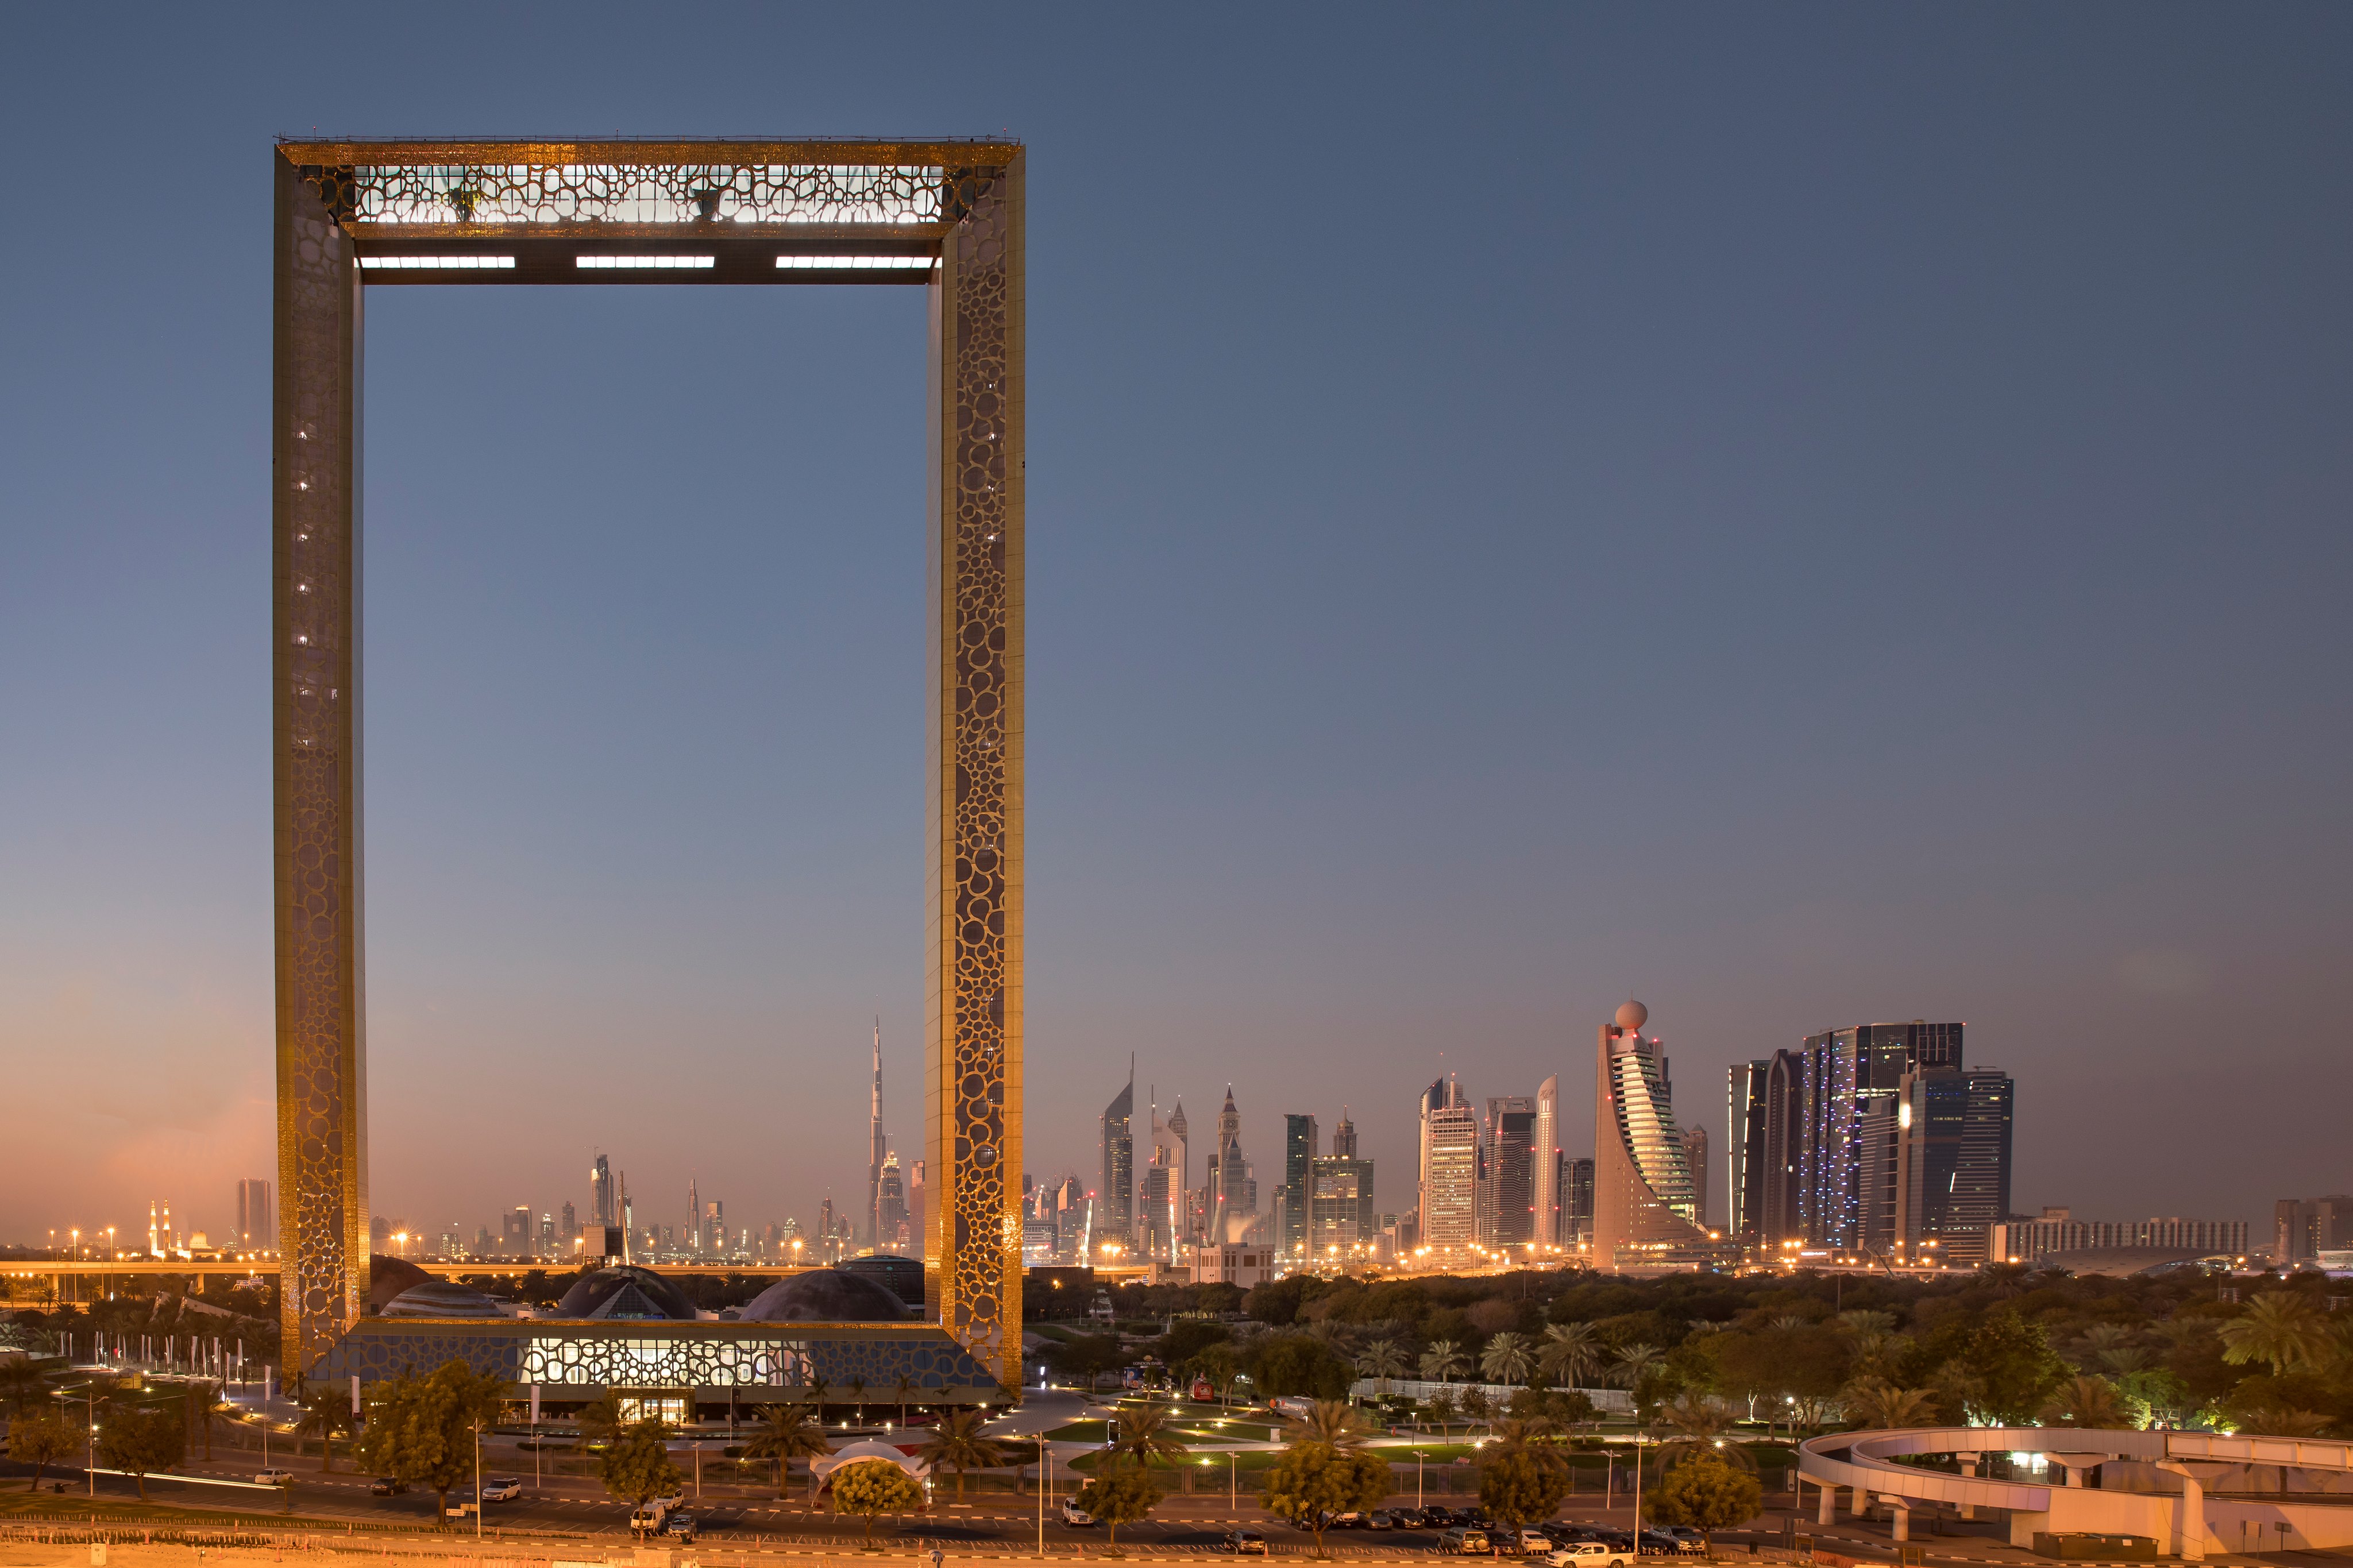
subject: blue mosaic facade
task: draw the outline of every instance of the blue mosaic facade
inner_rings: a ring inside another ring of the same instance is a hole
[[[521,1389],[536,1383],[544,1398],[562,1398],[575,1389],[585,1400],[604,1388],[759,1392],[807,1398],[821,1378],[829,1402],[848,1402],[852,1381],[862,1378],[869,1401],[894,1392],[903,1375],[919,1396],[940,1400],[978,1400],[997,1386],[990,1371],[935,1325],[784,1324],[521,1320],[370,1320],[361,1321],[329,1351],[315,1373],[335,1381],[355,1376],[368,1383],[431,1371],[452,1358]]]

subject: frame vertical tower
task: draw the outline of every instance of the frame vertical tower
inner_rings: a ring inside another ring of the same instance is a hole
[[[361,290],[372,284],[926,284],[932,329],[927,398],[932,669],[927,752],[926,1298],[930,1315],[969,1352],[1007,1381],[1019,1374],[1023,777],[1023,150],[1010,142],[281,142],[275,163],[273,752],[284,1366],[305,1372],[360,1316],[369,1286],[360,795]]]

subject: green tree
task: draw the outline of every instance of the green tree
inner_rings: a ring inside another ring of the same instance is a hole
[[[1468,1369],[1468,1363],[1459,1345],[1451,1340],[1438,1340],[1430,1343],[1419,1359],[1419,1369],[1424,1378],[1445,1382]]]
[[[2038,1414],[2045,1426],[2094,1429],[2125,1429],[2133,1426],[2132,1416],[2115,1386],[2103,1377],[2078,1374],[2061,1384]]]
[[[1547,1324],[1537,1351],[1538,1365],[1546,1376],[1556,1379],[1566,1377],[1573,1389],[1579,1378],[1591,1373],[1599,1365],[1600,1345],[1592,1323],[1576,1321]]]
[[[201,1380],[190,1384],[191,1426],[201,1437],[206,1460],[212,1458],[212,1435],[221,1416],[220,1384]]]
[[[1341,1447],[1312,1440],[1295,1440],[1263,1477],[1262,1506],[1281,1517],[1298,1520],[1314,1532],[1317,1555],[1322,1555],[1324,1532],[1328,1515],[1376,1508],[1390,1489],[1390,1473],[1386,1460],[1363,1447]]]
[[[437,1517],[446,1529],[448,1493],[475,1473],[478,1431],[496,1420],[505,1384],[495,1373],[474,1374],[463,1362],[452,1358],[427,1375],[406,1373],[371,1388],[369,1415],[358,1445],[360,1457],[379,1474],[391,1476],[403,1484],[433,1491],[437,1498]]]
[[[2004,1425],[2028,1425],[2071,1370],[2053,1353],[2041,1327],[2026,1322],[2015,1310],[2005,1309],[1989,1313],[1969,1335],[1959,1358],[1967,1371],[1980,1382],[1982,1412]]]
[[[1426,1413],[1438,1426],[1441,1436],[1445,1434],[1458,1410],[1458,1399],[1450,1388],[1442,1387],[1430,1396],[1425,1405]]]
[[[80,1446],[83,1436],[76,1424],[53,1412],[42,1411],[15,1415],[8,1433],[8,1455],[13,1461],[35,1467],[29,1490],[37,1491],[43,1471],[50,1464],[72,1455]]]
[[[1482,1454],[1479,1499],[1485,1510],[1500,1523],[1514,1529],[1551,1517],[1567,1493],[1571,1478],[1567,1464],[1556,1453],[1548,1455],[1535,1447],[1492,1447]]]
[[[26,1410],[48,1397],[47,1379],[25,1358],[0,1364],[0,1400],[4,1400],[14,1415],[22,1415]]]
[[[1235,1349],[1230,1342],[1219,1342],[1204,1345],[1190,1357],[1187,1364],[1194,1373],[1208,1378],[1218,1390],[1221,1401],[1229,1398],[1231,1384],[1240,1369],[1240,1361]]]
[[[2305,1295],[2277,1289],[2254,1298],[2238,1317],[2220,1325],[2223,1361],[2236,1366],[2259,1362],[2270,1364],[2274,1373],[2320,1370],[2330,1357],[2330,1337],[2326,1324]]]
[[[918,1453],[934,1473],[944,1468],[955,1470],[959,1501],[965,1497],[966,1469],[996,1468],[1008,1462],[1004,1451],[997,1442],[984,1435],[986,1413],[974,1409],[960,1409],[945,1414]]]
[[[583,1442],[593,1445],[611,1442],[628,1423],[620,1394],[608,1387],[598,1397],[585,1407],[575,1419]]]
[[[1715,1531],[1735,1528],[1756,1517],[1762,1508],[1761,1488],[1757,1479],[1709,1454],[1676,1467],[1644,1494],[1643,1513],[1651,1522],[1699,1530],[1709,1555],[1713,1554],[1712,1535]]]
[[[908,1512],[921,1506],[923,1500],[921,1487],[897,1464],[885,1458],[857,1460],[837,1468],[828,1478],[835,1511],[860,1517],[864,1521],[864,1540],[871,1545],[872,1521],[879,1514]]]
[[[185,1433],[183,1418],[174,1410],[117,1403],[101,1414],[96,1445],[97,1457],[102,1466],[132,1474],[141,1500],[145,1501],[144,1481],[148,1473],[169,1469],[185,1458]]]
[[[807,1407],[795,1405],[772,1405],[744,1449],[748,1458],[770,1459],[776,1463],[777,1494],[780,1499],[786,1495],[786,1483],[791,1460],[811,1458],[833,1452],[821,1426]]]
[[[332,1447],[337,1436],[350,1433],[355,1425],[347,1393],[331,1383],[307,1386],[299,1401],[305,1414],[295,1427],[298,1436],[317,1435],[322,1442],[322,1472],[332,1471]]]
[[[682,1484],[682,1472],[670,1457],[667,1447],[669,1429],[658,1419],[645,1419],[625,1427],[599,1456],[599,1476],[611,1495],[632,1503],[633,1520],[650,1498],[671,1492]]]
[[[1074,1505],[1105,1525],[1107,1550],[1116,1551],[1116,1527],[1145,1519],[1165,1495],[1153,1479],[1146,1464],[1130,1456],[1115,1452],[1104,1456],[1100,1470],[1079,1493]]]
[[[1711,1457],[1746,1469],[1754,1469],[1757,1462],[1745,1446],[1727,1441],[1727,1436],[1734,1433],[1736,1423],[1731,1412],[1704,1395],[1687,1392],[1660,1410],[1657,1419],[1672,1435],[1661,1447],[1661,1468],[1662,1472],[1701,1457]]]

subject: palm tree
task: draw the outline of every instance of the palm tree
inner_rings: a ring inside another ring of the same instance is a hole
[[[28,1357],[0,1365],[0,1396],[16,1415],[22,1415],[28,1406],[47,1397],[47,1380],[32,1364]]]
[[[1115,1453],[1130,1455],[1147,1466],[1155,1459],[1176,1464],[1189,1453],[1189,1446],[1173,1435],[1174,1411],[1168,1407],[1155,1405],[1124,1413],[1119,1419],[1119,1436],[1112,1449]]]
[[[2316,1437],[2330,1424],[2328,1415],[2312,1411],[2275,1406],[2263,1406],[2246,1411],[2244,1423],[2238,1429],[2241,1435],[2294,1437]]]
[[[1538,1417],[1526,1419],[1505,1419],[1495,1424],[1493,1432],[1494,1448],[1501,1453],[1525,1454],[1545,1469],[1556,1474],[1567,1468],[1567,1460],[1559,1445],[1557,1429],[1550,1418]]]
[[[628,1421],[617,1391],[608,1388],[581,1411],[576,1421],[583,1440],[592,1443],[609,1443],[617,1438]]]
[[[1467,1370],[1468,1363],[1459,1345],[1451,1340],[1440,1340],[1430,1342],[1419,1359],[1419,1369],[1425,1378],[1445,1382],[1450,1381],[1451,1375]]]
[[[867,1387],[867,1381],[861,1374],[849,1379],[849,1385],[856,1410],[856,1418],[859,1425],[863,1426],[863,1396]]]
[[[1368,1435],[1356,1408],[1343,1401],[1316,1400],[1303,1415],[1287,1418],[1283,1427],[1284,1442],[1295,1445],[1304,1443],[1342,1449],[1362,1447]]]
[[[200,1433],[204,1447],[204,1458],[211,1460],[211,1436],[220,1415],[219,1384],[201,1380],[190,1385],[190,1397],[192,1401],[191,1420]]]
[[[1407,1364],[1404,1352],[1394,1340],[1384,1338],[1371,1342],[1356,1359],[1356,1369],[1360,1374],[1379,1379],[1384,1395],[1388,1392],[1388,1380],[1402,1372]]]
[[[1565,1375],[1571,1389],[1577,1385],[1577,1378],[1598,1368],[1601,1351],[1594,1327],[1586,1321],[1546,1325],[1538,1353],[1539,1366],[1548,1377],[1558,1379]]]
[[[1506,1384],[1523,1384],[1535,1363],[1527,1336],[1505,1330],[1493,1335],[1481,1355],[1481,1370],[1490,1381]]]
[[[964,1499],[965,1470],[971,1468],[992,1468],[1007,1463],[1005,1453],[997,1442],[984,1435],[985,1413],[976,1409],[960,1409],[945,1413],[917,1455],[934,1470],[944,1467],[956,1472],[958,1500]]]
[[[1936,1396],[1931,1390],[1904,1389],[1879,1379],[1865,1379],[1850,1385],[1841,1397],[1847,1412],[1863,1429],[1888,1430],[1935,1425]]]
[[[814,1417],[807,1407],[795,1405],[768,1405],[765,1418],[743,1450],[748,1458],[766,1458],[775,1461],[777,1495],[780,1500],[786,1495],[785,1486],[789,1462],[796,1458],[811,1458],[833,1452],[824,1437],[821,1421]]]
[[[2255,1298],[2240,1316],[2221,1325],[2219,1331],[2224,1345],[2223,1359],[2233,1365],[2261,1361],[2269,1363],[2275,1373],[2320,1369],[2327,1360],[2329,1332],[2307,1299],[2298,1294],[2275,1289]]]
[[[1659,1410],[1656,1421],[1674,1435],[1662,1445],[1662,1470],[1707,1452],[1747,1469],[1756,1469],[1756,1461],[1745,1446],[1724,1442],[1725,1436],[1735,1429],[1736,1418],[1729,1410],[1696,1393],[1686,1393]]]
[[[1631,1390],[1637,1388],[1645,1375],[1662,1360],[1662,1354],[1657,1347],[1639,1342],[1622,1347],[1616,1352],[1611,1364],[1611,1381],[1618,1386]]]
[[[812,1405],[818,1420],[822,1426],[825,1407],[831,1384],[824,1376],[813,1373],[808,1379],[807,1384],[812,1394]]]
[[[347,1395],[332,1384],[324,1383],[305,1388],[300,1401],[305,1414],[295,1428],[298,1436],[319,1435],[322,1444],[322,1472],[332,1471],[332,1444],[337,1435],[350,1432],[354,1423]]]
[[[2131,1427],[2133,1420],[2114,1385],[2103,1378],[2080,1374],[2061,1386],[2038,1415],[2044,1426],[2094,1429],[2119,1429]]]
[[[899,1414],[899,1425],[902,1429],[907,1424],[906,1408],[910,1396],[915,1386],[911,1376],[903,1373],[897,1379],[894,1390],[897,1395]]]
[[[2098,1351],[2096,1358],[2101,1366],[2115,1373],[2125,1374],[2145,1370],[2151,1364],[2153,1358],[2149,1352],[2139,1347],[2122,1346]]]
[[[1855,1309],[1838,1313],[1836,1321],[1839,1326],[1855,1335],[1887,1334],[1896,1327],[1895,1314],[1883,1310],[1865,1309]]]

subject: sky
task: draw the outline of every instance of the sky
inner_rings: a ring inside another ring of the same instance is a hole
[[[269,746],[269,168],[273,135],[1013,134],[1029,149],[1028,1170],[1094,1181],[1097,1115],[1128,1073],[1205,1127],[1230,1082],[1264,1191],[1277,1179],[1282,1112],[1355,1117],[1385,1210],[1411,1206],[1415,1091],[1447,1071],[1481,1100],[1563,1075],[1571,1149],[1588,1152],[1595,1029],[1631,995],[1668,1043],[1679,1114],[1724,1138],[1725,1068],[1821,1030],[1876,1020],[1966,1020],[1968,1058],[2017,1077],[2015,1208],[2247,1219],[2266,1237],[2272,1200],[2348,1188],[2353,911],[2346,684],[2353,656],[2353,15],[2341,6],[676,6],[89,7],[18,11],[1,65],[0,287],[0,1242],[174,1215],[226,1231],[237,1177],[274,1177]],[[752,1226],[861,1194],[870,1033],[880,1020],[894,1141],[916,1156],[922,1016],[923,295],[913,289],[373,289],[365,386],[366,976],[374,1208],[431,1227],[586,1200],[595,1152],[626,1170],[641,1220],[682,1220],[689,1179]]]

